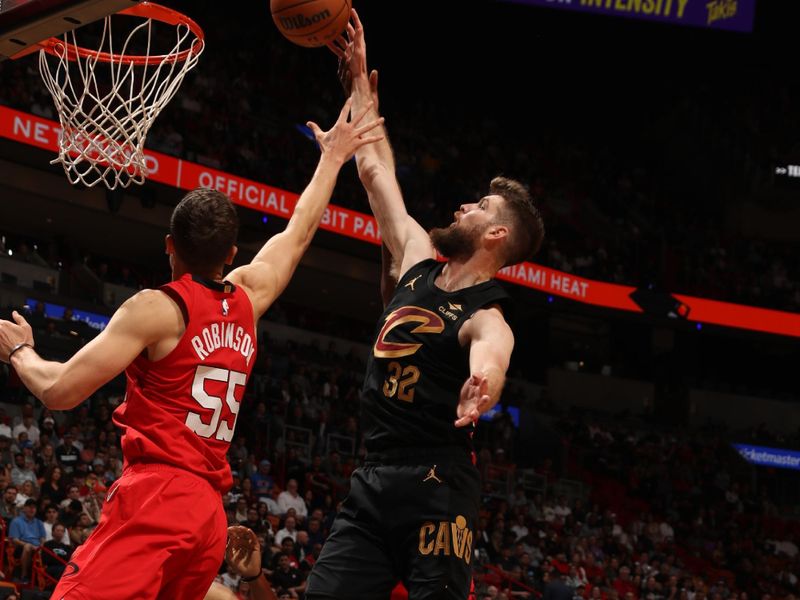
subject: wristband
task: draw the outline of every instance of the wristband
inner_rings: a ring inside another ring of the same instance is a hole
[[[259,571],[259,573],[251,577],[246,577],[242,576],[240,577],[240,581],[248,583],[254,581],[263,575],[263,571]]]
[[[14,346],[9,353],[8,360],[9,365],[14,354],[23,348],[28,347],[33,348],[32,344],[26,342],[22,342]]]

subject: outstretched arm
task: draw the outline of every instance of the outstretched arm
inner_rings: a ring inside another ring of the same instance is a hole
[[[115,313],[106,328],[65,363],[44,360],[35,352],[31,327],[19,313],[13,312],[14,322],[0,320],[0,361],[9,362],[9,354],[16,348],[10,361],[26,387],[50,409],[65,410],[75,407],[106,383],[120,373],[144,350],[179,338],[184,328],[183,318],[177,305],[165,293],[154,290],[144,290],[126,301]]]
[[[470,425],[482,415],[492,409],[500,399],[514,343],[514,337],[499,308],[493,307],[477,311],[464,325],[459,333],[461,343],[469,346],[469,361],[471,375],[462,387],[455,425],[461,427]]]
[[[389,304],[394,294],[398,280],[399,264],[389,252],[385,243],[381,245],[381,278],[380,285],[381,297],[384,309]]]
[[[229,274],[228,279],[246,289],[253,304],[256,320],[264,313],[285,288],[312,239],[318,227],[331,196],[341,167],[359,148],[382,139],[379,135],[367,136],[366,134],[380,126],[383,119],[364,120],[371,108],[368,102],[351,121],[347,121],[353,101],[348,98],[334,127],[327,132],[323,132],[315,123],[308,122],[320,147],[321,155],[317,168],[311,180],[299,199],[285,230],[271,238],[258,253],[250,264],[237,268]]]
[[[371,208],[378,222],[383,239],[392,255],[401,265],[399,276],[403,275],[407,269],[423,259],[435,257],[435,253],[427,233],[407,212],[395,173],[394,159],[389,142],[384,130],[382,140],[375,145],[361,148],[356,154],[359,175],[368,195]],[[375,106],[377,99],[377,72],[368,77],[363,26],[356,11],[352,10],[353,23],[348,25],[349,42],[344,50],[333,44],[329,46],[348,67],[344,70],[340,69],[340,75],[344,74],[343,85],[351,87],[355,109],[372,101],[374,113],[370,116],[378,116]]]

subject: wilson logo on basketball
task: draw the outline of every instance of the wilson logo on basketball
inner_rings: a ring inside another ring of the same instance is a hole
[[[420,323],[410,332],[415,334],[424,333],[440,334],[444,329],[445,323],[441,317],[434,312],[426,309],[414,306],[406,306],[398,309],[389,314],[377,338],[373,351],[375,357],[382,358],[396,358],[413,355],[423,345],[419,343],[390,342],[387,338],[392,330],[406,323]]]
[[[331,15],[330,11],[326,9],[315,14],[308,16],[301,14],[287,17],[279,16],[280,24],[283,29],[288,31],[300,29],[323,22],[328,19]]]

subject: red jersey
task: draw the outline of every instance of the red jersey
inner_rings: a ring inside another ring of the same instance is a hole
[[[186,329],[176,347],[164,358],[152,362],[142,354],[126,369],[127,387],[125,400],[114,414],[114,423],[123,429],[122,448],[126,465],[147,463],[166,464],[186,470],[208,480],[215,489],[225,493],[232,485],[232,478],[226,457],[249,375],[255,362],[256,338],[253,307],[245,291],[231,284],[204,280],[188,275],[159,289],[172,298],[182,310]]]

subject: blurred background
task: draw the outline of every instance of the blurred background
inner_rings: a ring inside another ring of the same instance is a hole
[[[548,235],[535,263],[593,286],[597,281],[626,286],[639,310],[618,310],[559,293],[507,283],[514,300],[515,353],[501,406],[478,427],[476,442],[484,485],[483,514],[474,549],[479,594],[495,597],[538,597],[559,572],[581,598],[703,599],[794,598],[798,592],[800,401],[797,379],[800,296],[800,174],[800,130],[795,55],[800,4],[777,0],[726,0],[723,9],[753,13],[751,31],[722,31],[725,19],[696,26],[582,12],[578,0],[559,10],[539,3],[371,0],[356,5],[366,30],[369,64],[380,71],[380,112],[385,116],[408,209],[426,227],[447,224],[458,205],[485,195],[491,177],[501,174],[527,182],[544,217]],[[258,359],[229,459],[239,479],[228,501],[230,521],[247,521],[261,536],[268,568],[278,551],[289,551],[299,571],[309,568],[362,454],[357,393],[380,306],[380,246],[332,231],[321,231],[285,294],[261,322]],[[50,358],[65,359],[101,330],[113,310],[132,294],[170,279],[162,242],[181,189],[155,182],[123,191],[72,188],[31,131],[0,141],[0,314],[25,305],[37,333],[37,349]],[[213,3],[166,1],[205,27],[207,46],[198,66],[152,127],[146,147],[238,181],[246,179],[300,194],[319,157],[303,123],[332,124],[343,102],[333,53],[293,46],[274,27],[265,2],[238,2],[233,12]],[[0,369],[0,452],[22,454],[36,476],[28,495],[40,501],[41,516],[66,496],[43,491],[55,466],[76,486],[88,520],[62,514],[73,546],[97,523],[91,508],[120,471],[118,440],[109,414],[122,399],[124,381],[113,382],[72,413],[51,415],[36,403],[4,365]],[[0,106],[52,121],[58,119],[33,57],[0,63]],[[247,260],[287,220],[268,212],[243,207],[239,262]],[[277,500],[290,479],[298,480],[309,513],[289,549],[280,546],[286,517]],[[361,213],[370,211],[353,163],[342,170],[332,204]],[[698,309],[687,297],[737,304],[730,327],[694,318]],[[746,324],[754,309],[770,309],[774,334]],[[22,486],[9,466],[4,483]],[[79,460],[62,462],[79,443]]]

